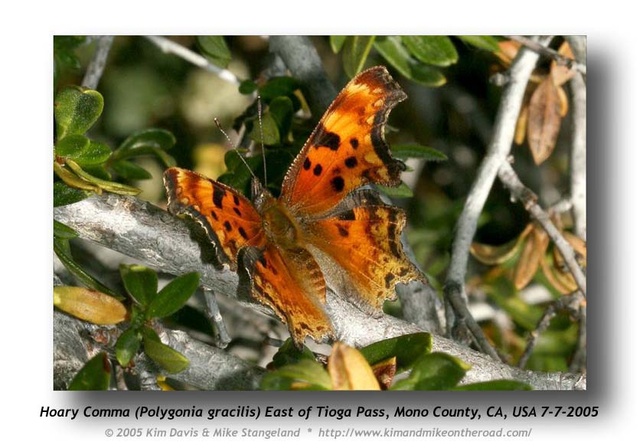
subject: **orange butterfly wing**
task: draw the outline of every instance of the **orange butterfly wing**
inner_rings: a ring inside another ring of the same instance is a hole
[[[238,252],[241,248],[249,246],[263,247],[267,242],[262,227],[262,218],[250,201],[238,192],[224,184],[209,179],[195,172],[178,168],[168,168],[164,174],[164,180],[168,196],[168,208],[171,213],[178,215],[185,214],[190,216],[202,225],[208,236],[214,244],[221,262],[229,265],[234,271],[237,267]]]
[[[272,310],[288,327],[297,346],[301,347],[305,338],[309,336],[318,342],[333,336],[333,328],[322,307],[325,301],[325,282],[321,270],[311,255],[301,247],[282,248],[270,240],[264,230],[263,223],[275,221],[262,208],[270,208],[275,199],[263,188],[257,194],[265,195],[267,203],[256,209],[253,203],[232,188],[191,171],[178,168],[171,168],[165,171],[164,180],[168,195],[168,207],[170,212],[177,215],[187,214],[200,223],[213,243],[221,262],[228,264],[233,271],[242,266],[249,276],[249,295]]]
[[[373,191],[361,191],[348,200],[353,208],[340,211],[324,219],[314,221],[309,224],[308,242],[332,258],[333,263],[325,271],[327,279],[338,286],[341,296],[351,298],[354,303],[364,310],[371,313],[379,313],[385,300],[396,297],[395,284],[425,278],[406,256],[401,239],[401,234],[406,222],[405,214],[401,209],[382,203]]]
[[[350,192],[363,185],[370,183],[392,186],[400,184],[399,174],[405,168],[402,162],[392,158],[389,148],[384,139],[383,129],[391,109],[399,102],[405,99],[406,95],[383,67],[374,67],[360,73],[342,90],[330,106],[290,167],[282,187],[281,199],[292,212],[302,215],[319,215],[329,210],[342,201]]]
[[[290,167],[277,200],[255,182],[253,203],[231,188],[186,170],[171,168],[164,173],[171,213],[190,215],[202,225],[218,250],[221,260],[250,278],[245,283],[251,296],[271,309],[287,325],[297,346],[301,347],[307,335],[318,341],[333,337],[333,328],[323,308],[328,281],[355,303],[370,311],[379,311],[385,299],[395,297],[394,287],[398,283],[419,279],[425,281],[421,273],[405,256],[400,236],[406,220],[401,209],[385,205],[373,192],[353,191],[364,185],[372,183],[391,186],[399,184],[404,164],[392,157],[384,138],[384,128],[390,109],[407,97],[383,67],[375,67],[359,74],[338,95]]]

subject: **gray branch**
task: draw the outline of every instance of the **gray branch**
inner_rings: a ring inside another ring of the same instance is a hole
[[[514,62],[509,73],[509,81],[502,96],[497,116],[495,129],[488,147],[487,154],[484,158],[456,226],[456,232],[452,247],[452,256],[445,283],[445,297],[465,323],[481,348],[495,359],[499,359],[497,354],[484,336],[481,330],[470,314],[466,305],[468,301],[464,286],[470,248],[477,228],[478,220],[500,167],[510,153],[517,120],[528,81],[538,59],[538,53],[522,49]]]
[[[174,217],[165,211],[132,197],[104,194],[93,196],[77,203],[54,209],[54,218],[76,230],[80,237],[122,253],[160,271],[176,275],[194,271],[201,273],[201,285],[223,295],[233,297],[237,295],[238,279],[236,273],[225,269],[216,269],[213,265],[203,262],[203,246],[191,236],[189,222]],[[465,378],[465,382],[471,382],[500,379],[514,379],[527,382],[537,389],[580,389],[585,387],[585,380],[583,376],[560,373],[543,373],[526,371],[506,365],[440,336],[433,335],[433,347],[435,351],[443,351],[459,358],[473,366]],[[338,338],[347,343],[358,347],[391,337],[423,331],[420,327],[387,315],[378,318],[367,315],[329,290],[327,301],[327,311],[335,326]],[[204,370],[192,367],[179,378],[199,388],[207,389],[212,385],[207,376],[218,376],[207,369],[219,365],[215,362]],[[198,359],[221,355],[221,350],[194,341],[186,335],[180,335],[181,350],[187,354],[192,340],[200,352]],[[256,307],[257,305],[239,300],[238,305]],[[259,377],[259,372],[255,371],[246,375]]]
[[[109,53],[113,42],[114,36],[100,36],[97,40],[97,46],[93,57],[88,67],[82,82],[82,86],[92,89],[96,89],[104,71]]]

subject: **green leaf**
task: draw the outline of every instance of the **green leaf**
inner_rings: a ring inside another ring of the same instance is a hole
[[[391,388],[395,390],[449,390],[456,386],[470,367],[458,359],[445,353],[437,352],[425,355],[415,363],[408,378],[399,381]]]
[[[142,337],[138,329],[131,327],[122,333],[116,342],[115,349],[116,358],[121,366],[125,367],[129,365],[129,364],[140,348],[142,340]]]
[[[346,40],[346,36],[336,36],[332,35],[329,40],[332,51],[336,54],[340,52]]]
[[[446,79],[440,71],[432,66],[421,63],[412,58],[407,49],[402,44],[400,37],[385,37],[374,40],[374,46],[379,53],[397,70],[405,77],[421,84],[432,87],[440,86],[446,83]]]
[[[225,41],[223,36],[197,36],[196,41],[198,46],[202,52],[211,62],[220,67],[226,68],[231,60],[231,53]]]
[[[457,386],[453,390],[478,391],[488,391],[511,390],[532,390],[531,386],[525,383],[513,380],[494,380],[492,381],[480,382]]]
[[[276,369],[284,366],[294,364],[306,359],[307,360],[315,361],[315,355],[308,347],[304,346],[302,350],[297,349],[294,344],[292,339],[288,338],[278,350],[273,357],[272,364]]]
[[[269,112],[263,115],[261,122],[262,129],[258,126],[254,126],[250,134],[251,139],[252,139],[258,143],[262,143],[267,146],[272,145],[278,145],[281,141],[281,137],[277,120],[272,113]]]
[[[293,104],[289,97],[277,97],[270,102],[269,107],[269,112],[273,118],[278,128],[278,132],[281,137],[287,136],[290,131],[292,123],[294,112]]]
[[[107,161],[111,155],[111,150],[108,145],[98,142],[92,141],[83,135],[75,134],[71,134],[59,140],[55,146],[55,154],[66,159],[72,159],[80,165],[87,166],[99,165]]]
[[[170,315],[180,309],[195,292],[199,285],[200,275],[196,272],[191,272],[175,278],[161,289],[156,296],[150,303],[146,311],[147,318],[162,318]]]
[[[408,198],[413,197],[413,191],[406,183],[402,182],[399,186],[394,187],[390,187],[382,185],[376,185],[377,189],[382,192],[386,195],[392,198]]]
[[[261,390],[331,390],[331,380],[328,373],[321,364],[315,361],[307,359],[303,359],[298,363],[284,366],[277,370],[265,374],[261,382]]]
[[[492,36],[456,36],[460,39],[478,48],[492,52],[496,52],[499,51],[499,40]]]
[[[168,373],[173,374],[178,373],[189,367],[190,362],[184,355],[165,344],[160,341],[156,333],[155,337],[151,336],[149,331],[144,332],[143,339],[144,351],[146,355],[156,363],[164,370]]]
[[[258,88],[258,86],[255,81],[249,79],[241,82],[239,88],[239,93],[246,95],[253,94]]]
[[[54,219],[54,238],[71,239],[77,237],[78,233],[76,231],[62,223]]]
[[[98,91],[76,87],[67,87],[59,92],[55,99],[54,111],[58,140],[72,134],[83,134],[90,129],[100,116],[103,110],[104,102],[102,95]]]
[[[176,142],[175,136],[170,132],[163,129],[151,128],[134,133],[127,138],[114,152],[113,156],[113,160],[121,160],[125,158],[129,158],[144,155],[157,155],[172,148]]]
[[[68,158],[74,158],[79,156],[90,146],[90,140],[86,136],[77,134],[70,134],[58,140],[54,148],[55,154],[56,156]]]
[[[130,180],[144,180],[151,179],[153,176],[146,170],[136,163],[126,160],[121,160],[116,162],[111,166],[114,171],[120,176],[125,179]]]
[[[55,254],[65,267],[70,272],[82,283],[89,288],[99,291],[117,298],[120,300],[124,299],[121,295],[113,291],[89,274],[78,264],[73,259],[68,248],[68,240],[64,238],[58,238],[54,237],[53,246]]]
[[[219,181],[247,195],[250,190],[250,186],[253,173],[257,173],[259,168],[262,166],[262,156],[258,155],[249,157],[244,157],[244,159],[251,169],[250,172],[241,160],[241,156],[235,151],[228,151],[225,155],[225,164],[227,168],[227,172],[218,177],[218,181]]]
[[[286,96],[292,98],[295,96],[294,92],[300,88],[300,83],[294,78],[286,76],[281,76],[279,77],[274,77],[270,79],[263,85],[259,87],[258,91],[261,99],[267,103],[269,103],[275,98],[282,96]]]
[[[59,76],[61,71],[65,69],[76,70],[80,70],[80,62],[75,53],[76,48],[82,45],[87,39],[83,36],[54,36],[54,59],[56,76]]]
[[[103,352],[101,352],[88,361],[75,375],[69,386],[69,390],[75,391],[90,390],[107,390],[110,384],[111,372],[111,366],[107,354]]]
[[[444,67],[451,65],[457,62],[458,56],[456,49],[448,36],[402,36],[402,42],[416,59],[424,63]]]
[[[396,357],[396,365],[399,372],[410,369],[415,362],[422,356],[431,352],[432,339],[430,333],[415,333],[401,336],[380,341],[361,348],[360,351],[370,365],[373,365],[393,357]]]
[[[113,193],[127,195],[136,195],[142,191],[137,188],[122,184],[105,180],[90,174],[90,173],[81,168],[76,162],[71,159],[66,159],[65,164],[74,174],[83,181],[95,186],[102,190],[108,191]]]
[[[86,198],[91,194],[85,190],[81,190],[70,186],[65,183],[60,181],[55,181],[53,188],[53,206],[58,207],[71,204],[82,200]]]
[[[351,78],[361,71],[371,50],[375,37],[371,36],[347,36],[342,48],[342,52],[343,66],[347,75]]]
[[[120,274],[126,290],[136,302],[144,306],[150,304],[156,297],[158,293],[158,279],[155,271],[145,266],[139,265],[128,265],[122,264],[120,267]]]
[[[435,161],[439,162],[448,160],[448,157],[443,153],[433,148],[417,144],[399,144],[397,145],[392,145],[391,150],[394,157],[402,160],[406,160],[410,158],[414,158],[423,159],[429,161]]]

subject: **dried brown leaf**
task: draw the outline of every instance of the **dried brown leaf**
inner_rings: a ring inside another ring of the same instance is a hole
[[[517,264],[514,271],[514,284],[518,290],[523,288],[528,285],[537,271],[541,261],[543,258],[549,243],[549,237],[543,230],[535,225],[534,231],[529,234],[525,241],[524,246]]]
[[[550,284],[555,289],[561,294],[565,295],[573,292],[577,289],[577,285],[572,275],[568,272],[564,272],[551,265],[544,259],[541,264],[542,270],[545,277]]]
[[[376,364],[371,367],[375,377],[376,377],[381,388],[381,389],[385,390],[389,388],[396,374],[397,366],[396,358],[392,357]]]
[[[550,76],[536,88],[529,104],[529,114],[527,126],[527,133],[529,146],[534,160],[537,165],[541,164],[551,155],[554,150],[560,128],[562,118],[560,100],[557,89]]]
[[[553,81],[556,86],[561,86],[571,79],[575,75],[575,71],[566,65],[553,60],[550,67],[550,74]],[[569,59],[574,60],[574,55],[567,41],[564,41],[558,50],[559,54]]]
[[[515,256],[520,247],[520,244],[526,236],[530,233],[533,228],[532,224],[529,224],[517,238],[502,245],[496,246],[474,242],[471,246],[470,251],[473,257],[485,265],[495,265],[504,263]]]
[[[524,142],[526,135],[529,110],[527,103],[521,109],[516,125],[514,140],[516,144],[520,145]]]
[[[505,66],[509,66],[517,54],[522,44],[512,40],[507,41],[502,41],[498,43],[499,51],[494,53],[500,60]]]

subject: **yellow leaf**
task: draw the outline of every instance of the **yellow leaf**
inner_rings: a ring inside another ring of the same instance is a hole
[[[512,40],[507,41],[502,41],[498,43],[499,51],[494,53],[500,60],[505,66],[509,66],[517,54],[522,44]]]
[[[520,247],[520,243],[526,238],[533,228],[533,224],[528,224],[517,238],[502,245],[495,246],[473,242],[470,248],[471,254],[480,262],[487,265],[497,265],[505,262],[515,256]]]
[[[340,342],[336,342],[328,359],[328,363],[327,367],[331,378],[332,385],[332,389],[337,390],[379,390],[380,388],[377,380],[370,366],[362,354],[356,349]]]
[[[531,98],[529,105],[529,113],[527,127],[527,133],[529,146],[536,164],[539,165],[547,159],[554,150],[562,119],[561,110],[560,97],[551,77],[547,77],[536,89]]]
[[[60,310],[80,319],[99,325],[112,325],[124,321],[127,316],[127,310],[121,302],[112,296],[102,293],[98,291],[80,287],[70,286],[56,286],[54,289],[54,305]]]
[[[559,98],[560,109],[560,113],[561,117],[565,117],[568,113],[569,105],[568,99],[565,90],[561,87],[558,86],[556,87]]]
[[[529,110],[528,105],[523,105],[520,112],[517,122],[515,131],[514,142],[519,145],[523,143],[526,135],[527,125]]]
[[[572,275],[567,272],[562,272],[549,264],[546,260],[543,260],[541,264],[542,270],[545,277],[553,287],[561,294],[565,295],[571,293],[577,289],[577,285]]]
[[[579,264],[583,267],[586,266],[587,254],[587,246],[585,241],[581,238],[577,236],[570,232],[564,231],[563,235],[567,241],[572,247],[580,257],[578,259]]]

